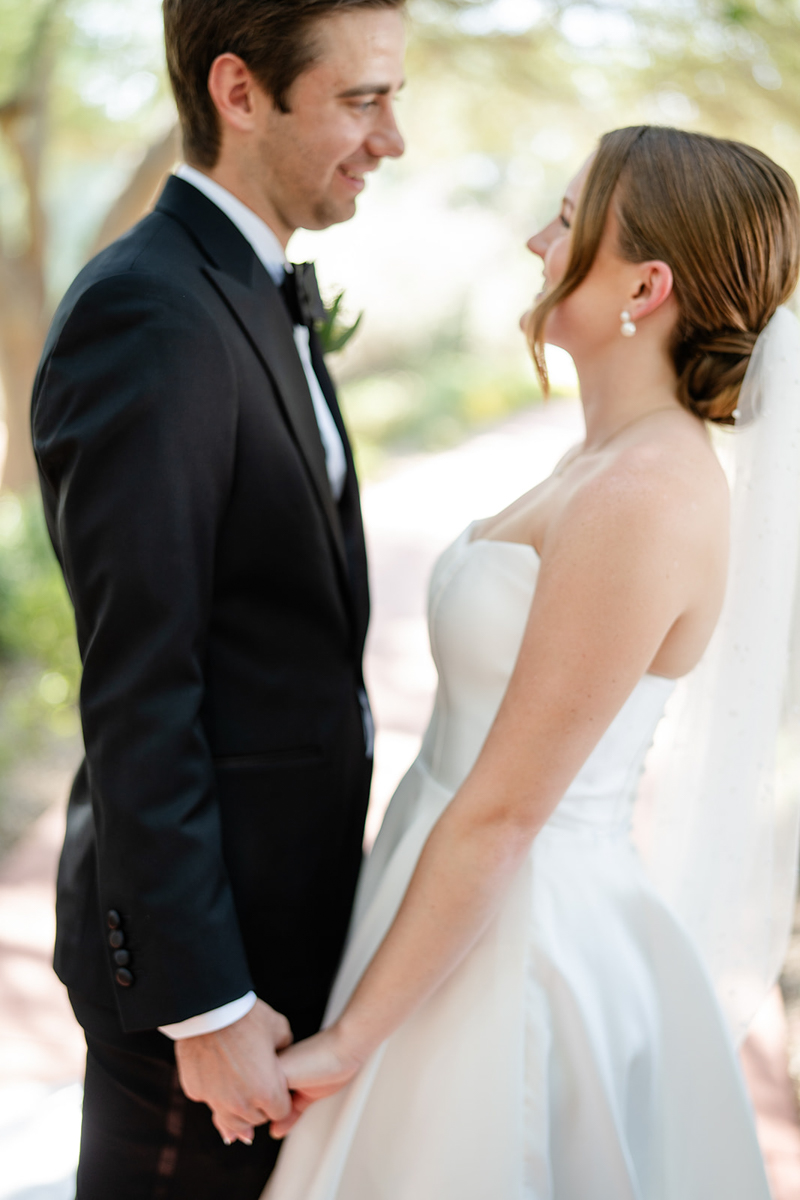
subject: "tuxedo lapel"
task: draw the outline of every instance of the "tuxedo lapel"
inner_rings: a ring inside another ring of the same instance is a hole
[[[322,443],[305,374],[295,345],[292,325],[278,290],[248,242],[224,213],[210,200],[191,184],[172,175],[168,181],[155,208],[180,222],[200,248],[206,261],[203,272],[220,295],[247,336],[273,385],[279,405],[307,469],[317,498],[325,514],[347,594],[350,590],[347,556],[339,513],[331,492]]]
[[[313,367],[343,442],[347,464],[347,473],[344,490],[339,506],[345,531],[346,549],[357,615],[358,635],[362,643],[366,635],[370,612],[368,573],[358,481],[348,435],[338,403],[335,388],[328,372],[319,338],[312,329],[310,341],[310,347]]]
[[[347,571],[346,554],[339,514],[331,490],[322,443],[305,374],[297,352],[290,320],[277,289],[254,255],[254,286],[248,287],[233,276],[218,268],[207,266],[202,270],[221,295],[245,332],[273,383],[281,409],[304,459],[317,495],[328,520],[341,565]]]
[[[310,353],[314,370],[340,433],[343,437],[349,464],[350,460],[350,447],[337,399],[333,382],[328,371],[319,336],[313,328],[310,333]]]

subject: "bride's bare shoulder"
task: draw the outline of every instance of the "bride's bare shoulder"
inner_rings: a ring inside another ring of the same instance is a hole
[[[655,538],[672,548],[693,546],[700,550],[717,541],[725,542],[729,515],[729,496],[726,478],[704,427],[693,419],[660,421],[658,428],[628,439],[599,458],[597,469],[586,474],[564,508],[553,534],[581,529],[591,537],[616,538],[628,543],[641,543],[642,539]]]
[[[648,492],[666,488],[677,502],[706,494],[709,500],[716,496],[727,495],[727,486],[724,474],[711,442],[707,428],[696,419],[687,415],[687,419],[664,420],[653,432],[633,438],[608,457],[605,468],[600,474],[602,485],[610,488],[634,486]]]

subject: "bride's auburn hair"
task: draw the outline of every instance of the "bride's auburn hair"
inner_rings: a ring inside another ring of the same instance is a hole
[[[638,125],[604,134],[588,175],[575,213],[570,256],[563,279],[535,307],[527,327],[536,366],[545,394],[549,390],[544,354],[544,330],[551,312],[582,283],[591,269],[605,229],[609,208],[613,203],[619,229],[617,252],[630,263],[662,260],[672,268],[679,315],[671,351],[678,378],[678,397],[683,406],[707,421],[730,424],[755,340],[779,306],[791,296],[797,284],[800,267],[800,202],[791,176],[763,153],[749,145],[665,127]]]

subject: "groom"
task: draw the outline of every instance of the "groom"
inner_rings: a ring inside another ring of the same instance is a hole
[[[348,440],[314,326],[321,309],[312,269],[286,269],[284,248],[296,227],[318,229],[352,218],[366,173],[404,150],[392,106],[402,80],[403,0],[164,0],[168,64],[182,124],[187,164],[167,184],[153,214],[87,266],[68,291],[49,334],[33,397],[33,432],[48,525],[72,597],[84,670],[80,704],[87,755],[73,787],[59,877],[56,967],[86,1033],[88,1052],[78,1200],[256,1200],[278,1155],[266,1125],[291,1107],[276,1050],[318,1029],[346,932],[360,861],[373,741],[360,664],[368,616],[366,565],[357,486]]]

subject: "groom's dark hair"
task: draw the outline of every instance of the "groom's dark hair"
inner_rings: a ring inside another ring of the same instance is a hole
[[[282,112],[289,112],[287,95],[296,78],[315,61],[317,50],[310,28],[318,18],[358,9],[401,8],[406,0],[163,0],[167,64],[180,118],[187,161],[200,167],[214,167],[219,154],[220,132],[218,115],[208,90],[208,78],[212,62],[223,53],[239,55]]]

